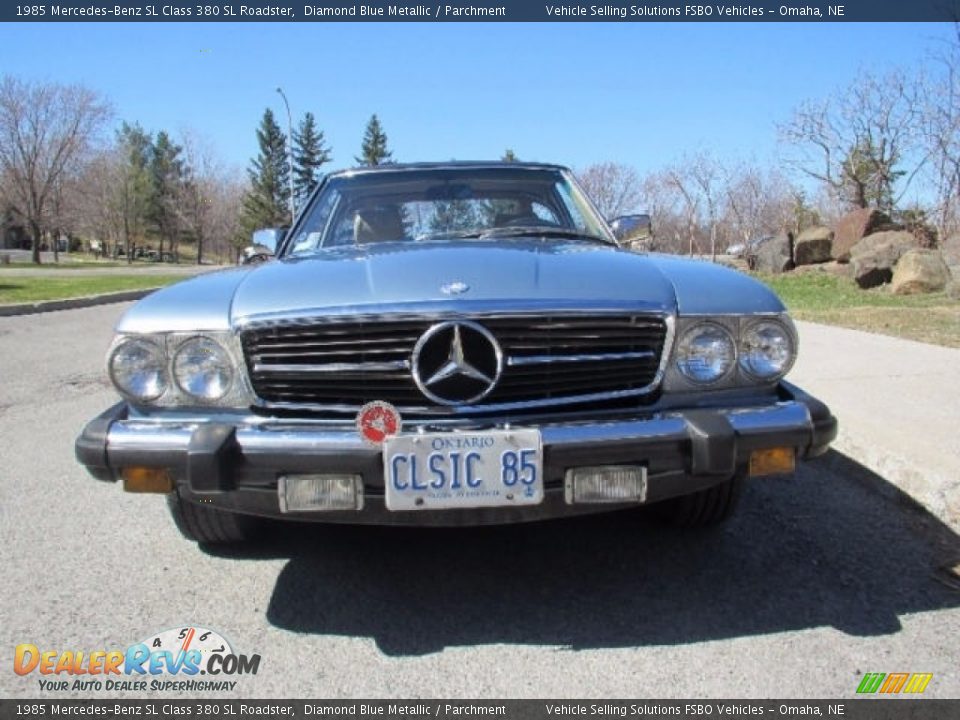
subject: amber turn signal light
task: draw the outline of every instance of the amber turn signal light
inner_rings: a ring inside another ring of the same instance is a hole
[[[792,473],[795,469],[795,452],[793,448],[787,447],[773,448],[753,451],[750,456],[749,473],[751,477],[776,474]]]
[[[131,467],[122,467],[121,476],[123,480],[123,487],[126,492],[141,493],[170,493],[174,488],[173,480],[168,471],[163,468],[133,466]]]

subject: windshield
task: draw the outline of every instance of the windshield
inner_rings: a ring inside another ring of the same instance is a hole
[[[493,167],[489,168],[422,168],[338,175],[329,179],[295,229],[285,251],[286,255],[314,252],[320,249],[383,242],[440,242],[460,238],[505,238],[521,236],[554,237],[615,242],[566,171],[552,168]]]

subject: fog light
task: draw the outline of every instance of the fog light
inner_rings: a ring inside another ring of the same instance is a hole
[[[281,476],[278,481],[278,495],[281,512],[361,510],[363,506],[363,488],[361,476],[350,474],[305,474]]]
[[[758,476],[775,474],[792,473],[795,469],[795,452],[793,448],[785,447],[773,448],[753,451],[750,457],[749,472],[750,476]]]
[[[642,466],[600,466],[568,469],[565,475],[565,497],[567,504],[592,503],[617,503],[644,502],[646,498],[647,486],[646,468]]]
[[[123,480],[123,487],[126,492],[139,493],[168,493],[173,491],[174,487],[173,479],[165,468],[157,468],[133,466],[121,468],[121,476]]]

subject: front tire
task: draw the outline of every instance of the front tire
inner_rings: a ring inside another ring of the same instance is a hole
[[[666,520],[672,524],[686,528],[701,528],[713,526],[723,523],[732,516],[739,502],[744,476],[741,472],[733,477],[721,483],[685,496],[672,499],[662,503],[662,513]]]
[[[256,536],[262,527],[262,521],[255,517],[229,512],[187,501],[180,497],[179,493],[175,491],[167,496],[168,507],[174,522],[181,534],[188,539],[202,544],[219,545],[245,542]]]

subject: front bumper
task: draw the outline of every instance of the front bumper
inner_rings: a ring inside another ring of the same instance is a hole
[[[515,522],[615,509],[620,505],[567,505],[563,496],[563,477],[567,468],[603,464],[644,464],[648,471],[647,503],[696,492],[726,480],[747,465],[752,451],[775,447],[793,447],[800,459],[821,455],[837,435],[837,422],[826,405],[789,383],[780,382],[777,400],[761,406],[706,408],[654,412],[630,419],[538,425],[542,435],[545,501],[535,506],[390,513],[385,507],[381,451],[364,443],[355,430],[281,423],[237,424],[206,422],[164,422],[128,417],[126,404],[117,404],[90,422],[76,441],[76,457],[97,480],[116,481],[120,468],[132,466],[167,468],[174,475],[180,495],[187,500],[210,502],[221,509],[269,517],[331,522],[452,525]],[[350,473],[363,475],[364,503],[361,511],[281,513],[277,493],[277,477],[286,473]]]

